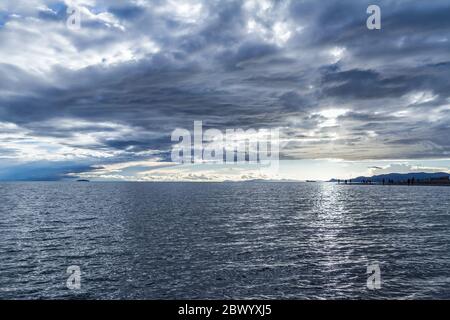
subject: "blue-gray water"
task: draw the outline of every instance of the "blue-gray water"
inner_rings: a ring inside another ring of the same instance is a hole
[[[351,186],[314,183],[50,183],[0,183],[0,298],[83,298],[94,299],[145,298],[149,299],[212,298],[450,298],[450,187],[391,186]],[[375,261],[379,263],[381,271],[381,290],[371,291],[366,288],[366,267]],[[66,268],[78,264],[81,272],[81,290],[69,290],[66,286]]]

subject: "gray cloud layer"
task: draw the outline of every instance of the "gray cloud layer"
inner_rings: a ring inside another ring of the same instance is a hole
[[[203,120],[206,127],[225,128],[250,128],[279,127],[289,143],[283,151],[283,158],[290,159],[341,158],[350,160],[369,159],[448,158],[450,150],[449,134],[450,104],[450,3],[445,0],[429,2],[405,1],[378,1],[382,14],[382,29],[373,31],[366,29],[366,9],[371,1],[126,1],[7,1],[0,5],[0,158],[16,161],[66,161],[79,168],[80,161],[90,164],[137,160],[151,157],[166,159],[171,148],[170,132],[177,127],[191,128],[194,120]],[[71,31],[65,25],[67,4],[77,3],[82,10],[81,31]]]

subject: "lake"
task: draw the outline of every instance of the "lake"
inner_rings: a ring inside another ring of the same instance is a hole
[[[383,299],[387,298],[416,299],[450,299],[450,188],[426,186],[361,186],[326,183],[280,183],[270,182],[224,183],[38,182],[0,183],[0,299],[246,299],[250,298],[267,299],[343,299]],[[370,264],[380,267],[381,289],[372,291],[367,288],[367,268]],[[70,275],[66,269],[75,265],[81,272],[79,289],[69,289],[66,282]]]

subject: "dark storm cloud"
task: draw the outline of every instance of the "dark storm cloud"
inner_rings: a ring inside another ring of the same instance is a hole
[[[407,76],[405,75],[383,78],[380,73],[372,70],[363,70],[353,69],[353,70],[333,72],[324,75],[322,84],[324,88],[323,93],[328,96],[349,97],[347,98],[376,99],[382,97],[399,97],[415,89],[423,89],[424,78],[415,75]]]
[[[351,48],[354,54],[361,58],[372,58],[376,55],[390,56],[404,54],[409,57],[415,56],[416,52],[410,52],[411,49],[423,54],[423,49],[434,54],[443,53],[448,49],[448,43],[440,43],[434,40],[448,35],[450,9],[450,5],[446,0],[429,2],[407,1],[379,1],[375,2],[365,0],[359,1],[345,0],[343,1],[323,1],[323,7],[313,5],[311,1],[292,1],[290,11],[292,18],[299,22],[307,22],[308,33],[300,35],[297,40],[307,41],[310,46],[344,45]],[[361,15],[371,3],[380,6],[382,15],[382,30],[374,31],[367,30],[365,23],[368,15]]]
[[[358,69],[353,69],[342,71],[338,68],[331,71],[325,70],[322,74],[321,83],[323,87],[323,93],[330,96],[364,99],[391,98],[399,98],[410,92],[428,90],[440,95],[441,98],[448,98],[450,86],[450,64],[447,62],[435,64],[405,67],[399,70],[391,70],[384,72],[368,69],[364,70]]]
[[[399,145],[398,157],[441,157],[449,154],[450,147],[443,137],[448,136],[450,85],[449,1],[418,2],[414,1],[378,1],[382,14],[382,30],[369,31],[366,27],[366,10],[371,1],[275,1],[267,8],[263,2],[223,1],[202,1],[200,10],[194,2],[181,2],[173,6],[169,2],[97,1],[87,5],[80,33],[65,29],[66,3],[60,2],[34,1],[34,10],[8,3],[8,15],[0,14],[0,74],[0,122],[5,124],[1,131],[15,125],[15,136],[4,137],[3,156],[14,154],[21,147],[10,139],[30,139],[35,142],[54,139],[63,146],[105,151],[109,154],[108,162],[143,159],[145,151],[155,151],[165,160],[171,147],[170,132],[178,127],[192,129],[193,120],[203,120],[205,127],[223,128],[245,128],[282,127],[288,140],[316,138],[303,153],[296,150],[296,142],[288,143],[284,157],[292,158],[315,158],[318,154],[314,146],[326,145],[337,130],[340,136],[332,143],[344,146],[338,153],[330,149],[330,155],[351,160],[355,153],[345,146],[362,147],[358,158],[374,157],[367,149],[375,148],[380,158],[393,156],[390,149],[383,149],[383,145]],[[346,114],[336,117],[336,123],[320,114],[328,109],[346,109]],[[10,13],[22,14],[22,18],[9,18]],[[423,140],[431,142],[432,147],[420,145]],[[34,17],[35,23],[24,20],[26,16]],[[417,113],[425,114],[421,120],[416,117]],[[40,41],[35,41],[36,33],[41,35]]]
[[[4,164],[0,164],[0,181],[57,181],[63,179],[72,179],[77,177],[76,174],[92,170],[93,168],[87,164],[81,164],[78,162],[57,162],[38,161],[22,164],[11,164],[4,167]]]

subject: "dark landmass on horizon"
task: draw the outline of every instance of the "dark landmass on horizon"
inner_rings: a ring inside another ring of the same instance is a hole
[[[430,173],[422,172],[414,172],[410,173],[392,173],[372,176],[368,177],[362,176],[350,179],[332,179],[328,182],[334,182],[346,184],[368,184],[405,185],[450,185],[450,174],[443,172]]]

